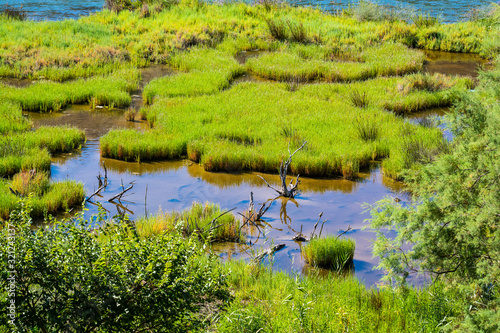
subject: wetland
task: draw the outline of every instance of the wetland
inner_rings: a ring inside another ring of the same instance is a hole
[[[1,178],[0,217],[7,222],[10,213],[20,208],[19,198],[31,195],[33,228],[45,229],[47,212],[60,220],[82,218],[90,222],[91,229],[106,228],[106,221],[126,216],[147,232],[174,230],[179,219],[189,221],[180,232],[185,236],[196,235],[189,223],[197,213],[206,220],[200,229],[211,229],[218,214],[230,210],[224,218],[230,236],[221,236],[209,245],[212,253],[225,260],[241,259],[251,263],[259,253],[277,244],[284,245],[263,260],[272,279],[287,279],[272,271],[305,277],[330,274],[325,270],[311,267],[303,254],[307,242],[292,240],[298,233],[312,238],[319,221],[324,221],[323,235],[335,239],[337,235],[352,239],[352,273],[359,286],[350,285],[348,289],[379,287],[386,272],[377,268],[380,259],[373,255],[374,232],[366,221],[371,218],[369,207],[384,198],[406,206],[414,203],[404,181],[408,172],[418,170],[448,150],[454,139],[445,121],[451,107],[479,85],[478,73],[494,68],[498,54],[498,31],[478,20],[454,23],[361,20],[348,11],[334,14],[314,9],[276,4],[215,4],[183,2],[170,6],[155,5],[117,12],[103,10],[75,20],[33,22],[0,17],[0,34],[5,37],[0,55],[0,111],[2,115],[0,150],[0,172]],[[299,193],[293,198],[279,197],[262,179],[279,188],[278,170],[281,163],[295,150],[288,177],[300,175]],[[269,204],[263,218],[244,224],[248,207]],[[410,275],[407,281],[418,286],[428,282],[428,276]],[[237,276],[252,268],[236,263],[231,264]],[[387,231],[386,237],[396,238],[394,231]],[[105,220],[92,218],[100,214],[106,215]],[[85,10],[103,5],[92,3]]]

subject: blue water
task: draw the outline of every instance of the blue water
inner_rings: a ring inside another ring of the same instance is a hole
[[[23,5],[23,9],[27,11],[30,19],[35,20],[60,20],[69,18],[75,19],[82,15],[87,15],[91,12],[100,11],[104,5],[104,0],[0,0],[0,6],[7,4],[14,6],[18,6]],[[493,0],[380,0],[374,2],[398,7],[400,6],[411,7],[419,11],[428,12],[435,16],[439,14],[443,21],[448,22],[454,22],[460,20],[462,16],[472,8],[489,5]],[[327,11],[335,11],[346,7],[357,2],[352,0],[289,0],[290,3],[307,6],[318,6]]]

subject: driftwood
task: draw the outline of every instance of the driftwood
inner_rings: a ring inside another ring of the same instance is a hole
[[[260,220],[270,207],[275,199],[273,199],[268,205],[266,201],[261,205],[258,211],[255,210],[255,206],[253,196],[253,192],[250,192],[250,200],[248,209],[246,213],[246,215],[249,219],[253,221],[257,221]]]
[[[308,141],[304,141],[304,143],[292,153],[290,155],[287,160],[283,164],[283,161],[281,162],[279,170],[279,174],[281,183],[280,189],[278,189],[268,183],[262,176],[258,175],[267,185],[270,188],[274,190],[281,196],[289,198],[293,198],[298,193],[299,177],[301,175],[297,175],[294,183],[293,177],[288,185],[286,184],[287,178],[287,173],[293,157],[296,153],[304,147],[307,142]]]
[[[105,185],[101,185],[93,194],[88,197],[85,201],[86,202],[90,201],[92,197],[98,194],[101,190],[105,188]]]
[[[131,185],[118,194],[107,200],[109,202],[114,200],[118,198],[120,200],[123,195],[124,194],[128,191],[133,188],[133,184]]]
[[[265,256],[269,255],[273,255],[276,252],[284,248],[285,246],[285,244],[281,244],[283,243],[279,244],[278,244],[266,250],[262,253],[258,255],[255,257],[255,261],[259,262],[265,258]]]
[[[23,195],[19,192],[18,191],[13,189],[10,187],[9,188],[10,192],[15,195],[21,197],[23,197]]]
[[[292,236],[292,240],[299,242],[303,242],[307,241],[307,239],[302,233],[302,226],[301,224],[301,229],[299,233],[297,233],[293,238]]]

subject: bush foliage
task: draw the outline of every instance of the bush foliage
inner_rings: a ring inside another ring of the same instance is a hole
[[[214,257],[205,257],[202,246],[194,239],[185,240],[177,233],[163,233],[153,238],[140,238],[128,221],[105,221],[100,214],[91,222],[101,224],[96,230],[89,221],[79,218],[74,223],[56,222],[49,228],[41,228],[32,232],[28,204],[21,210],[13,214],[10,220],[1,227],[0,241],[15,249],[16,315],[17,328],[22,331],[59,332],[141,332],[145,331],[164,332],[183,332],[198,329],[203,323],[203,317],[196,315],[201,307],[216,301],[228,298],[225,277]],[[0,304],[5,310],[10,303],[5,293],[9,271],[7,246],[3,246],[0,251],[1,293]],[[1,325],[8,326],[7,319],[4,313],[0,317]]]

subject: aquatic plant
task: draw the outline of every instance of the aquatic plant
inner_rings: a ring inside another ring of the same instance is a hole
[[[321,238],[315,238],[309,241],[303,248],[303,254],[307,262],[311,265],[329,269],[335,271],[341,271],[353,266],[353,261],[355,248],[355,244],[354,240],[347,238],[339,238],[335,236],[329,236]]]

